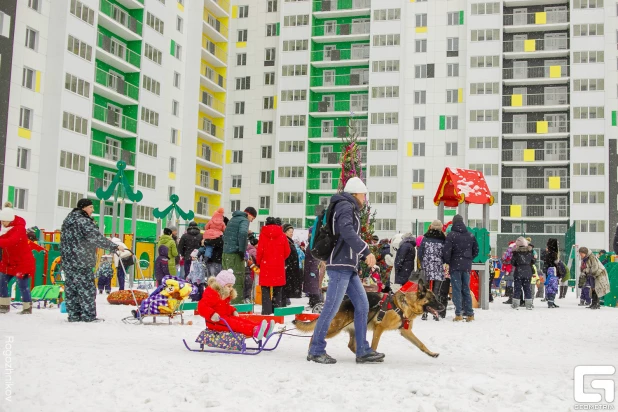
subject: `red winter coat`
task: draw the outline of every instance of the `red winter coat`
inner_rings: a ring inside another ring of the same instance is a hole
[[[198,311],[199,315],[205,318],[207,328],[216,331],[227,331],[229,330],[222,321],[215,323],[211,322],[211,317],[216,313],[222,318],[227,320],[233,316],[233,314],[236,310],[230,303],[236,296],[235,290],[232,290],[230,296],[224,299],[220,296],[221,287],[216,281],[214,277],[211,277],[208,282],[208,286],[204,291],[201,299],[198,304]]]
[[[0,261],[0,272],[12,276],[16,276],[20,277],[27,274],[33,276],[35,272],[35,262],[31,248],[29,245],[25,225],[25,220],[18,216],[16,216],[9,226],[10,229],[4,234],[0,236],[0,248],[2,248],[2,258]]]
[[[257,264],[260,268],[259,282],[260,286],[274,287],[277,286],[284,286],[286,282],[285,261],[290,254],[290,249],[286,235],[283,232],[281,227],[277,225],[266,225],[261,229],[257,250]]]

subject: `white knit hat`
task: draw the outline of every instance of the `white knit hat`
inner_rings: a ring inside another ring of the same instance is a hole
[[[360,178],[356,177],[351,177],[347,182],[345,186],[344,191],[345,193],[356,194],[367,194],[368,192],[366,185],[364,184]]]
[[[13,209],[11,208],[7,208],[5,207],[4,209],[0,210],[0,221],[12,222],[15,218],[15,213]]]

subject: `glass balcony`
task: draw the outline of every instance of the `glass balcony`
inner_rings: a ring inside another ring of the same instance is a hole
[[[524,94],[504,95],[502,103],[504,107],[516,107],[539,106],[548,106],[569,105],[569,94],[564,86],[564,92],[555,92],[553,91],[542,94]]]
[[[114,39],[99,32],[97,39],[97,46],[101,49],[121,59],[135,68],[139,69],[141,60],[141,56],[131,50],[129,50],[126,44],[120,42]]]
[[[208,52],[208,53],[224,63],[227,61],[227,55],[225,51],[219,47],[205,36],[202,36],[202,48]]]
[[[312,29],[312,36],[316,37],[327,36],[350,36],[359,35],[368,36],[370,32],[370,22],[340,23],[342,24],[332,23],[325,23],[324,25],[314,26]]]
[[[327,87],[350,86],[357,86],[361,87],[369,85],[369,70],[364,70],[356,73],[336,75],[332,72],[326,72],[319,76],[311,76],[310,81],[310,87]]]
[[[335,63],[348,61],[351,60],[366,60],[370,58],[370,49],[368,45],[366,46],[349,49],[329,49],[311,52],[311,59],[312,63],[321,62],[332,62],[334,66]]]
[[[206,202],[197,202],[196,204],[195,213],[199,215],[206,216],[212,216],[215,212],[220,206],[217,206],[211,205]]]
[[[312,126],[308,128],[309,130],[308,136],[310,139],[315,138],[345,138],[348,134],[348,126],[334,126],[330,123],[319,126]],[[358,130],[358,134],[360,138],[368,138],[368,132],[367,121],[363,119],[363,121],[353,122],[353,126]]]
[[[133,133],[137,133],[137,120],[128,117],[122,114],[115,110],[111,107],[106,107],[94,104],[93,105],[93,118],[102,122],[110,126],[120,128],[128,132]]]
[[[538,121],[526,121],[504,122],[502,124],[502,132],[504,135],[515,134],[536,134],[559,133],[568,133],[570,130],[570,125],[568,120],[540,120]]]
[[[122,149],[118,145],[91,140],[91,146],[90,155],[99,158],[103,159],[108,160],[115,163],[121,160],[125,162],[129,166],[135,166],[135,160],[136,154],[130,151]]]
[[[127,82],[122,78],[111,73],[105,71],[97,67],[95,77],[95,82],[106,87],[111,90],[137,102],[139,95],[139,88]]]
[[[535,190],[560,190],[569,189],[570,185],[570,179],[565,176],[548,176],[544,177],[502,177],[502,189],[505,190],[511,189],[512,190],[526,190],[530,189]]]
[[[212,150],[209,146],[198,146],[196,153],[197,157],[202,160],[220,165],[224,164],[223,163],[223,154]]]
[[[206,10],[204,10],[203,15],[203,19],[205,23],[223,37],[222,41],[226,41],[228,39],[229,31],[227,26],[220,21],[213,15]]]
[[[568,53],[569,47],[569,40],[565,35],[560,37],[541,39],[520,39],[509,41],[503,41],[503,53],[530,53],[553,52],[561,52]]]
[[[316,191],[336,191],[338,187],[339,181],[339,177],[333,177],[328,175],[321,178],[312,178],[306,179],[307,183],[307,190]]]
[[[356,95],[361,97],[348,100],[340,100],[332,101],[332,100],[317,102],[309,102],[309,112],[322,113],[327,114],[331,112],[351,112],[355,113],[368,111],[368,95]]]
[[[552,162],[569,161],[569,151],[565,146],[564,148],[538,149],[502,149],[502,162],[528,162],[545,161]]]
[[[223,142],[224,136],[224,132],[223,128],[220,128],[211,123],[208,119],[204,118],[198,124],[198,130]]]
[[[221,187],[219,179],[214,179],[208,175],[198,172],[196,174],[196,181],[195,185],[199,188],[217,192],[221,192]]]
[[[226,87],[226,79],[204,63],[202,63],[200,72],[202,76],[203,76],[224,90]]]
[[[208,113],[216,116],[225,116],[225,103],[215,98],[210,94],[206,92],[202,92],[202,94],[200,102],[204,105],[211,109],[212,109],[213,113]]]
[[[142,23],[137,20],[131,16],[125,11],[119,7],[113,4],[107,0],[100,0],[99,4],[99,11],[110,18],[118,23],[125,28],[139,36],[143,35],[142,34]]]
[[[554,204],[553,200],[547,205],[501,205],[501,216],[509,218],[520,218],[524,220],[527,218],[561,218],[568,219],[569,215],[569,209],[566,203],[566,197],[564,200],[564,204],[556,205]]]
[[[556,65],[534,66],[528,67],[525,63],[521,67],[503,68],[503,80],[515,80],[519,79],[523,80],[530,79],[557,79],[567,77],[569,77],[570,66],[565,64],[561,65]]]
[[[530,25],[534,26],[554,24],[567,23],[569,22],[569,12],[566,10],[556,10],[558,11],[537,12],[527,13],[505,14],[503,16],[503,22],[504,26],[526,26]]]
[[[347,10],[352,10],[367,9],[371,7],[371,0],[319,0],[313,2],[313,12],[325,12]]]

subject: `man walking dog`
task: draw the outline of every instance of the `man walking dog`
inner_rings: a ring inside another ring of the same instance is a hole
[[[333,235],[340,235],[326,264],[329,281],[328,290],[323,309],[318,319],[310,345],[307,360],[325,364],[333,364],[337,361],[326,353],[326,335],[330,325],[342,302],[346,293],[354,307],[354,323],[356,343],[356,363],[374,363],[383,361],[385,355],[372,350],[366,339],[369,305],[366,293],[358,275],[359,259],[363,259],[370,268],[376,264],[376,258],[370,251],[368,245],[359,237],[360,225],[359,211],[364,204],[368,191],[363,181],[356,176],[348,180],[343,193],[334,195],[331,199],[332,215]]]

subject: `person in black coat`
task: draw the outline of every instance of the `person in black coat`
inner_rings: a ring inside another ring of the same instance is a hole
[[[191,253],[195,250],[199,249],[201,245],[202,237],[200,230],[195,221],[190,221],[186,234],[183,234],[178,245],[178,252],[180,257],[181,255],[184,259],[184,277],[188,276],[192,262]]]
[[[617,254],[618,256],[618,224],[616,227],[615,235],[613,241],[613,249],[616,255]]]
[[[514,292],[512,308],[517,309],[520,305],[519,301],[523,290],[526,309],[531,310],[532,308],[532,299],[530,287],[530,282],[533,275],[533,265],[536,263],[533,255],[533,249],[525,238],[519,237],[516,241],[516,248],[513,252],[512,261],[514,276]]]
[[[395,257],[395,261],[394,265],[395,271],[395,284],[402,285],[406,283],[414,270],[414,266],[416,254],[416,242],[414,238],[411,234],[406,234],[403,238]]]
[[[286,284],[284,288],[284,306],[291,305],[290,298],[302,298],[302,285],[303,277],[300,270],[300,266],[299,257],[292,237],[294,232],[294,227],[287,223],[283,225],[283,230],[287,237],[290,249],[290,253],[285,262],[286,280]]]

